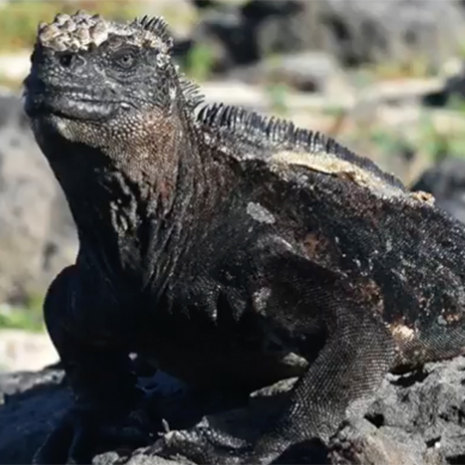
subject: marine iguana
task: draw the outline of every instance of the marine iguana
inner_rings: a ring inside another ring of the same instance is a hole
[[[202,462],[271,462],[290,445],[316,438],[324,442],[336,431],[350,402],[372,393],[387,372],[412,369],[424,363],[464,353],[465,263],[465,231],[460,224],[434,206],[427,195],[408,192],[399,180],[320,133],[294,128],[294,124],[221,104],[205,105],[196,87],[179,73],[169,54],[173,43],[163,19],[145,17],[124,25],[80,12],[71,16],[60,13],[51,24],[40,24],[30,73],[25,82],[25,107],[39,144],[64,191],[79,232],[80,247],[75,264],[61,271],[49,288],[44,307],[46,323],[76,396],[76,408],[66,416],[35,457],[38,463],[89,462],[95,450],[107,441],[151,440],[140,417],[130,414],[141,400],[129,359],[130,352],[154,357],[160,368],[194,385],[247,391],[293,375],[300,377],[281,414],[252,445],[208,427],[168,435],[157,443],[161,453],[178,453]]]

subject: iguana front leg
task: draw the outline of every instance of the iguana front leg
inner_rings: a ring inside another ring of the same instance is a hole
[[[222,432],[208,428],[199,428],[189,431],[170,434],[161,447],[161,454],[171,455],[178,453],[201,463],[270,463],[291,447],[315,439],[324,443],[333,435],[344,418],[350,402],[373,393],[389,369],[394,356],[394,345],[389,334],[380,320],[374,316],[370,308],[354,308],[352,304],[336,299],[327,303],[323,310],[328,315],[327,322],[330,335],[315,361],[311,365],[308,370],[298,381],[291,394],[289,403],[271,427],[264,431],[255,444],[248,444],[231,438]],[[321,462],[321,455],[312,458]],[[321,448],[315,448],[316,453],[321,454]]]
[[[35,455],[33,463],[90,463],[95,453],[117,446],[133,447],[144,444],[149,441],[150,436],[139,416],[129,414],[141,398],[141,394],[135,387],[135,376],[132,372],[128,352],[124,345],[118,346],[94,338],[95,328],[82,328],[75,315],[83,315],[82,308],[76,308],[82,301],[79,296],[81,288],[78,284],[79,277],[75,266],[64,269],[57,277],[49,288],[44,307],[44,311],[47,328],[54,344],[58,351],[75,398],[75,405],[64,417]]]
[[[291,394],[289,403],[272,429],[264,433],[255,446],[250,460],[265,463],[279,455],[289,447],[308,440],[316,439],[325,443],[336,431],[346,414],[346,410],[351,402],[371,394],[379,385],[390,367],[394,357],[394,345],[389,334],[382,324],[370,314],[370,309],[359,309],[354,313],[346,307],[341,307],[335,311],[336,321],[334,331],[330,336],[317,358],[303,377],[298,381]]]

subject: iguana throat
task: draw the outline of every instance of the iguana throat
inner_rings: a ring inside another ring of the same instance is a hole
[[[35,119],[33,123],[38,141],[64,191],[76,224],[81,244],[86,256],[111,281],[122,281],[130,287],[140,289],[157,279],[158,270],[169,268],[176,259],[176,240],[181,240],[181,224],[187,211],[196,207],[198,173],[203,169],[197,148],[190,143],[190,127],[175,115],[167,115],[163,118],[158,114],[152,114],[138,120],[132,131],[90,124],[84,130],[80,121],[67,121],[65,130],[60,131],[55,128],[61,124],[57,116]],[[73,133],[79,130],[93,145],[73,142]]]

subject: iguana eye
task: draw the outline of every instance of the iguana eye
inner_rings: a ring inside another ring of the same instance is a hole
[[[137,58],[136,54],[134,50],[128,49],[124,49],[126,50],[121,50],[117,52],[113,55],[113,60],[115,64],[124,69],[130,69],[136,64]]]

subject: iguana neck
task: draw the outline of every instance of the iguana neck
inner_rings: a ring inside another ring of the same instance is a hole
[[[66,152],[48,158],[64,191],[77,226],[80,242],[80,253],[78,258],[93,269],[97,268],[107,280],[118,286],[128,286],[138,289],[156,285],[157,276],[166,276],[177,260],[181,250],[180,244],[186,241],[189,235],[188,219],[196,216],[192,211],[202,208],[201,204],[205,202],[205,187],[199,187],[205,183],[205,161],[201,159],[193,125],[174,125],[169,129],[155,128],[144,140],[138,139],[114,142],[105,148],[94,148],[86,145],[66,142],[61,149]]]

